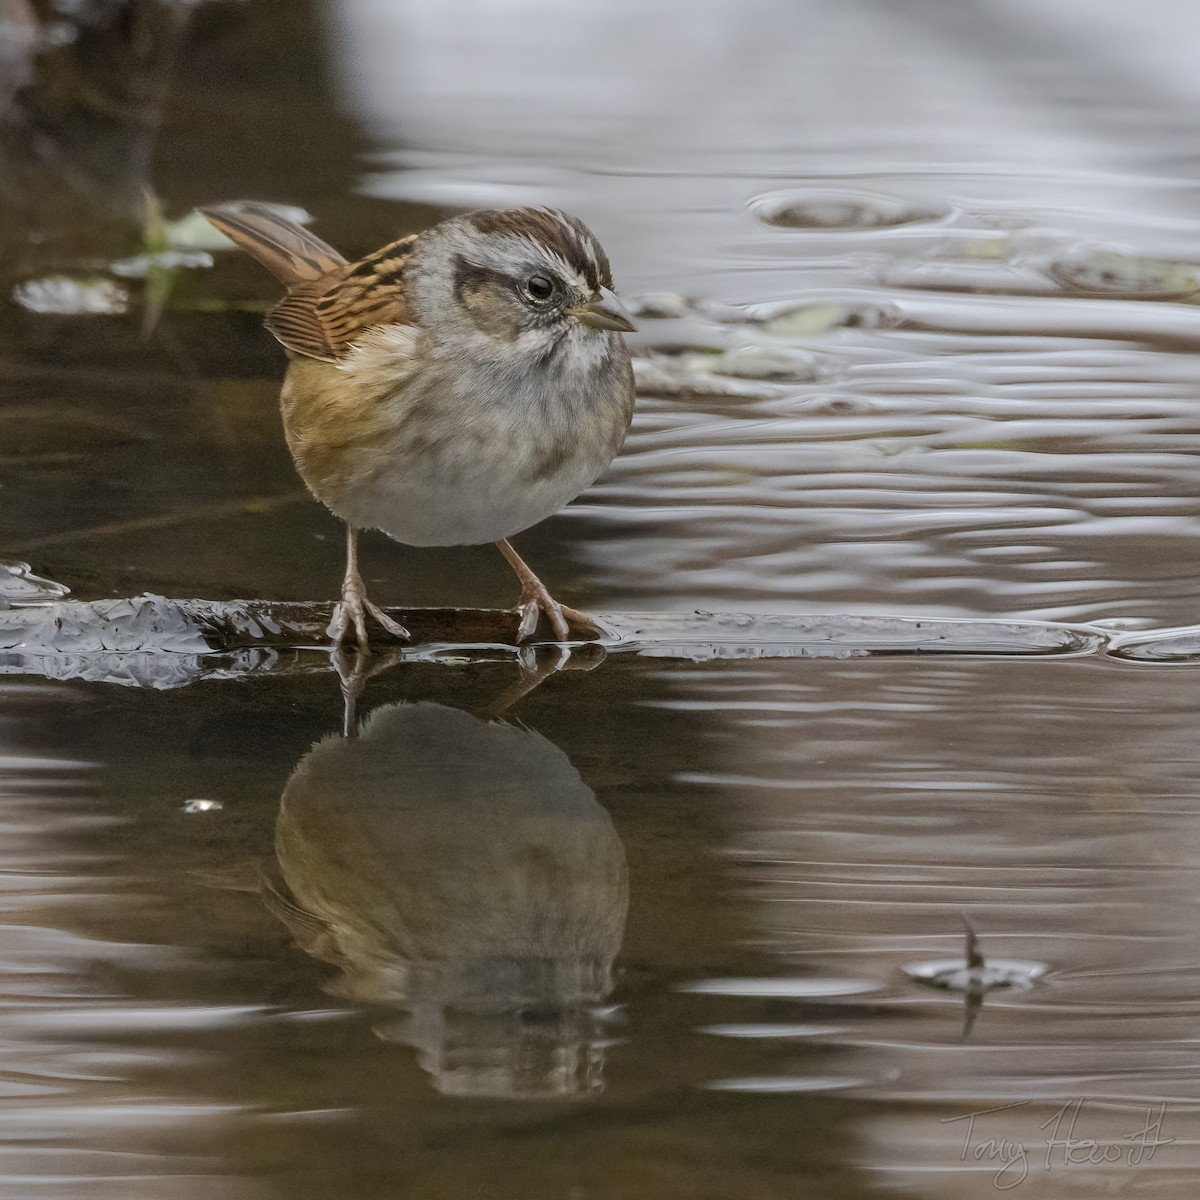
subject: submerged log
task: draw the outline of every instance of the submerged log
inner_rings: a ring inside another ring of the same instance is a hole
[[[291,602],[178,600],[146,595],[130,598],[83,601],[67,600],[15,605],[0,612],[0,674],[36,674],[57,679],[84,678],[137,686],[177,687],[200,678],[221,678],[253,672],[327,670],[329,646],[325,630],[333,611],[329,604]],[[1036,622],[839,615],[720,614],[698,611],[690,613],[600,614],[609,634],[599,640],[597,651],[699,661],[721,658],[845,658],[884,655],[941,654],[1017,657],[1094,654],[1108,647],[1104,632],[1088,627]],[[373,647],[419,662],[516,657],[524,649],[516,644],[517,616],[512,610],[413,608],[388,611],[414,634],[412,644],[402,647],[377,627]],[[541,630],[528,646],[552,641]]]

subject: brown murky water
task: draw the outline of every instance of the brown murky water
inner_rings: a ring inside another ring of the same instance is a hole
[[[342,742],[338,680],[325,670],[278,670],[161,689],[32,678],[28,662],[1,657],[0,761],[0,1194],[23,1198],[528,1197],[532,1200],[914,1196],[1192,1195],[1199,1166],[1200,810],[1193,668],[1093,654],[771,657],[744,647],[739,658],[626,653],[550,678],[497,724],[483,718],[517,676],[512,662],[405,662],[369,682],[358,742]],[[1043,619],[1133,630],[1194,623],[1199,580],[1200,180],[1193,53],[1200,13],[1181,0],[873,3],[513,4],[249,0],[240,4],[34,6],[0,3],[0,282],[0,552],[88,598],[135,595],[312,599],[332,594],[342,548],[337,525],[298,488],[277,427],[278,355],[258,325],[270,286],[233,257],[162,259],[164,249],[202,255],[173,224],[195,203],[244,195],[306,206],[333,243],[358,253],[462,205],[549,201],[580,212],[606,241],[624,294],[639,306],[640,412],[626,451],[598,487],[521,543],[565,599],[603,611],[642,610],[854,615]],[[365,538],[366,574],[386,603],[505,605],[513,596],[493,550],[413,551]],[[956,986],[966,914],[989,964],[1031,963],[1021,987]],[[924,987],[907,969],[951,959],[950,987]],[[61,655],[46,676],[80,675]]]

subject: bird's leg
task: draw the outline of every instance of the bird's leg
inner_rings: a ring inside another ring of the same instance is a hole
[[[552,675],[570,669],[592,670],[605,660],[605,649],[594,641],[582,645],[570,646],[558,644],[542,646],[522,646],[518,652],[519,678],[503,691],[499,697],[477,714],[487,720],[499,720],[517,703],[538,687]]]
[[[336,647],[340,647],[353,631],[358,650],[365,655],[369,650],[369,641],[366,629],[366,616],[370,615],[389,633],[401,640],[410,640],[410,633],[367,598],[365,585],[357,567],[357,546],[358,530],[347,523],[346,569],[341,591],[341,599],[336,606],[327,633]]]
[[[533,691],[552,675],[564,669],[571,657],[571,647],[559,644],[544,647],[522,646],[518,652],[519,675],[517,680],[502,692],[500,696],[478,715],[489,720],[497,720],[520,700]]]
[[[358,737],[357,705],[368,680],[404,661],[404,648],[395,648],[375,657],[359,653],[349,654],[339,645],[335,645],[331,657],[333,667],[339,678],[343,701],[343,738],[352,739]]]
[[[520,617],[517,640],[524,641],[534,634],[541,613],[546,615],[559,642],[571,640],[570,622],[583,632],[602,636],[608,631],[588,614],[566,607],[555,600],[544,585],[505,538],[495,542],[498,548],[513,569],[521,585],[521,594],[516,608]]]

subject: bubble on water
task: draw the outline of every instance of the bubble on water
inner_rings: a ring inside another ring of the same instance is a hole
[[[950,210],[935,204],[914,204],[907,200],[873,193],[855,191],[805,189],[764,195],[750,202],[751,211],[765,224],[790,229],[827,230],[861,230],[940,221],[946,218]]]
[[[129,295],[121,286],[112,280],[101,278],[74,278],[66,276],[47,276],[38,279],[28,280],[15,286],[12,292],[13,301],[28,311],[45,314],[72,315],[118,315],[126,312],[129,305]]]

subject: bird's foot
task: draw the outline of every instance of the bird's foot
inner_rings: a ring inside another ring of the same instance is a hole
[[[366,627],[366,619],[369,615],[387,632],[401,641],[411,641],[411,636],[408,630],[389,616],[380,608],[368,599],[361,578],[349,577],[343,583],[341,599],[335,607],[332,619],[326,631],[335,647],[339,648],[350,639],[352,632],[359,652],[365,655],[369,652],[369,640]]]
[[[521,596],[516,608],[519,618],[517,637],[518,642],[525,641],[534,634],[542,614],[547,616],[558,642],[572,641],[572,626],[577,633],[601,638],[610,632],[606,627],[588,614],[563,605],[554,599],[544,585],[534,577],[523,583]]]

